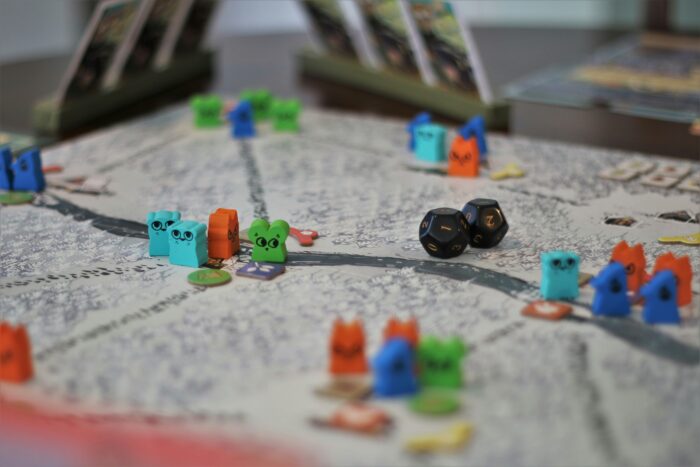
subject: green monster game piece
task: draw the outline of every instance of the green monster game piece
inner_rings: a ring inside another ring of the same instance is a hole
[[[286,262],[287,256],[287,251],[285,242],[289,234],[289,224],[283,220],[279,220],[273,221],[270,225],[265,219],[255,219],[248,230],[248,237],[253,242],[252,261],[257,262],[282,263]]]
[[[295,99],[290,100],[276,100],[272,105],[271,113],[273,121],[273,126],[276,131],[281,131],[298,132],[299,128],[298,117],[301,110],[301,105],[299,101]]]
[[[253,115],[255,122],[268,119],[270,118],[270,113],[273,100],[272,94],[267,89],[257,89],[255,90],[245,90],[239,95],[239,100],[246,100],[250,101],[253,108]]]
[[[200,95],[196,95],[190,101],[190,105],[194,115],[194,123],[197,128],[208,128],[221,126],[223,122],[221,115],[223,107],[223,102],[220,97],[213,95],[204,96]]]
[[[434,337],[428,337],[421,340],[417,349],[417,358],[419,370],[419,378],[421,385],[433,387],[458,388],[462,386],[463,379],[462,374],[461,361],[468,351],[465,346],[459,339],[455,338],[442,341]]]

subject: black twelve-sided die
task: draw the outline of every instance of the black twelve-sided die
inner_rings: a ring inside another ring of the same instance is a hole
[[[497,201],[492,199],[478,198],[470,201],[463,207],[462,211],[469,226],[470,240],[469,242],[472,247],[479,248],[490,248],[495,246],[503,239],[507,232],[509,227],[501,209]]]
[[[450,258],[460,255],[465,249],[469,242],[469,227],[463,214],[458,210],[450,208],[437,208],[428,212],[422,221],[419,228],[419,238],[422,245],[429,254],[436,257],[445,258]]]

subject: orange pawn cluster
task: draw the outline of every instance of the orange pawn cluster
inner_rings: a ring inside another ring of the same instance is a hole
[[[21,383],[33,378],[33,367],[30,340],[25,327],[21,325],[13,327],[6,322],[0,322],[0,382]]]

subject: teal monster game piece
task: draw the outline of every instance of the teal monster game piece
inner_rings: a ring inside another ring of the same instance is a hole
[[[298,132],[299,128],[298,117],[301,110],[301,105],[299,101],[295,99],[289,100],[277,100],[273,102],[271,112],[273,122],[273,126],[276,131]]]
[[[147,223],[149,239],[149,252],[150,256],[169,256],[169,237],[167,231],[169,227],[180,220],[182,214],[178,211],[174,211],[160,210],[161,211],[149,212],[147,215]]]
[[[680,315],[677,303],[677,281],[672,270],[662,270],[654,275],[651,280],[640,289],[640,294],[644,299],[644,306],[642,312],[642,317],[647,324],[680,324]]]
[[[443,162],[446,158],[445,143],[446,129],[442,126],[438,124],[429,123],[418,126],[415,131],[415,152],[417,159],[425,162],[436,163]]]
[[[220,97],[213,95],[204,96],[200,95],[196,95],[190,101],[190,105],[194,114],[194,123],[197,128],[204,128],[217,127],[222,125],[223,121],[221,117],[221,113],[223,108],[223,102]]]
[[[579,293],[579,287],[578,280],[580,259],[576,253],[568,251],[549,251],[541,254],[541,265],[542,271],[541,288],[541,295],[547,300],[572,300],[578,297]]]
[[[458,388],[462,386],[463,382],[463,376],[461,362],[467,351],[463,342],[456,338],[444,340],[440,340],[434,337],[428,337],[421,340],[417,349],[417,358],[420,384],[426,386],[448,388]]]
[[[253,116],[255,123],[270,118],[271,108],[273,101],[273,96],[267,89],[257,89],[255,90],[245,90],[239,95],[239,100],[246,100],[252,103],[253,111]]]
[[[169,251],[170,263],[176,265],[187,266],[196,268],[201,266],[208,261],[208,251],[205,225],[194,221],[179,221],[170,226],[167,231],[169,239]]]
[[[288,236],[290,228],[288,223],[283,220],[276,220],[269,224],[265,219],[255,219],[248,230],[248,235],[253,244],[252,261],[257,262],[282,263],[286,262],[287,256],[287,251],[285,243]]]

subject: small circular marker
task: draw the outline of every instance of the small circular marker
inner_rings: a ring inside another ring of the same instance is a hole
[[[444,415],[456,412],[459,408],[460,404],[457,398],[447,392],[437,391],[429,391],[421,393],[410,400],[409,405],[414,412],[431,415]]]
[[[29,192],[17,191],[9,191],[11,192],[0,193],[0,204],[7,205],[16,205],[29,203],[33,201],[34,197],[33,193]]]
[[[209,287],[221,285],[225,284],[231,281],[232,277],[227,271],[203,268],[189,274],[187,278],[190,283],[194,285]]]

